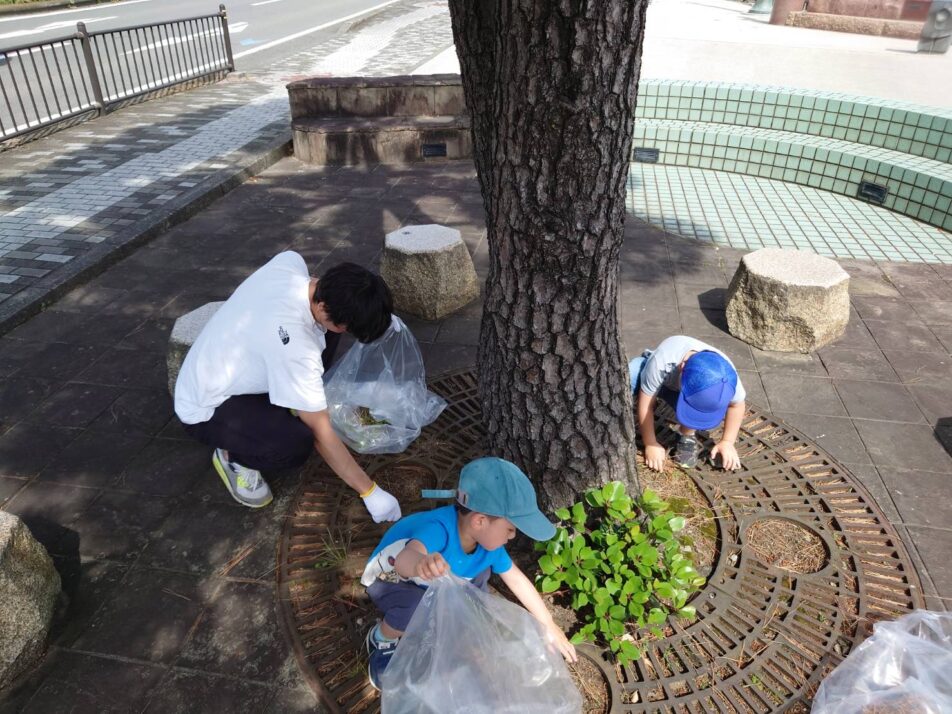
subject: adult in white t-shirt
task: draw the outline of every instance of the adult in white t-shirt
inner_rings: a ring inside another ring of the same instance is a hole
[[[345,262],[328,270],[319,280],[311,278],[302,256],[290,251],[279,254],[245,280],[207,323],[186,356],[175,385],[175,411],[189,435],[214,448],[213,465],[233,497],[244,505],[261,508],[272,501],[271,493],[260,472],[301,466],[315,448],[340,478],[359,493],[375,522],[398,519],[401,514],[397,500],[370,480],[332,429],[324,392],[323,373],[330,364],[341,333],[347,332],[363,343],[378,339],[391,323],[392,295],[381,277],[357,265]]]

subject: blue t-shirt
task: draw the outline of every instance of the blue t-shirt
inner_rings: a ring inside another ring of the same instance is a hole
[[[452,505],[406,516],[390,527],[369,559],[362,581],[366,586],[379,576],[393,571],[393,560],[410,540],[416,540],[423,544],[428,553],[440,553],[449,565],[453,574],[465,579],[471,579],[483,572],[487,567],[498,574],[508,571],[513,563],[504,546],[490,551],[478,544],[472,553],[465,553],[460,545],[456,508]]]

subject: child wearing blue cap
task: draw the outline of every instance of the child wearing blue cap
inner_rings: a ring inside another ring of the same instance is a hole
[[[424,594],[427,582],[450,572],[486,591],[490,574],[496,573],[527,610],[544,626],[548,638],[568,661],[576,661],[575,649],[555,622],[532,583],[512,561],[504,545],[514,537],[517,529],[536,541],[547,541],[555,535],[556,528],[538,509],[534,488],[526,475],[510,461],[486,456],[470,462],[461,470],[458,491],[439,492],[439,496],[457,496],[455,504],[406,516],[394,524],[386,533],[368,561],[361,580],[384,618],[367,634],[367,646],[370,656],[368,670],[371,684],[379,690],[380,675],[386,668],[399,640]]]
[[[649,350],[629,363],[631,386],[637,398],[637,418],[645,449],[645,460],[648,467],[659,471],[663,469],[667,452],[657,441],[654,424],[654,412],[659,397],[674,409],[679,425],[680,435],[674,461],[687,468],[697,464],[698,444],[695,434],[696,430],[710,430],[724,422],[723,435],[711,450],[712,461],[719,453],[724,469],[735,470],[740,467],[740,459],[734,446],[746,408],[746,392],[730,359],[718,349],[692,337],[680,335],[666,338],[654,351]]]

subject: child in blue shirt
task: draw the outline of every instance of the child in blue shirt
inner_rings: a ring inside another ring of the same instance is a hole
[[[545,541],[555,536],[555,526],[539,511],[533,486],[524,473],[512,463],[499,458],[485,457],[470,462],[461,470],[456,504],[404,517],[389,529],[371,556],[361,579],[374,603],[383,612],[383,619],[367,634],[370,684],[379,689],[380,678],[425,591],[426,582],[451,572],[486,591],[490,574],[496,573],[528,611],[546,628],[548,638],[568,661],[576,661],[575,649],[555,622],[532,583],[512,561],[504,545],[514,537],[517,528],[534,540]]]

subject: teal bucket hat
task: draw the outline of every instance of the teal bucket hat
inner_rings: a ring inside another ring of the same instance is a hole
[[[548,520],[538,508],[535,490],[529,479],[515,464],[497,457],[483,457],[472,461],[465,465],[460,473],[459,487],[455,494],[457,501],[465,507],[473,511],[507,519],[519,530],[534,540],[549,541],[556,533],[556,526]]]

